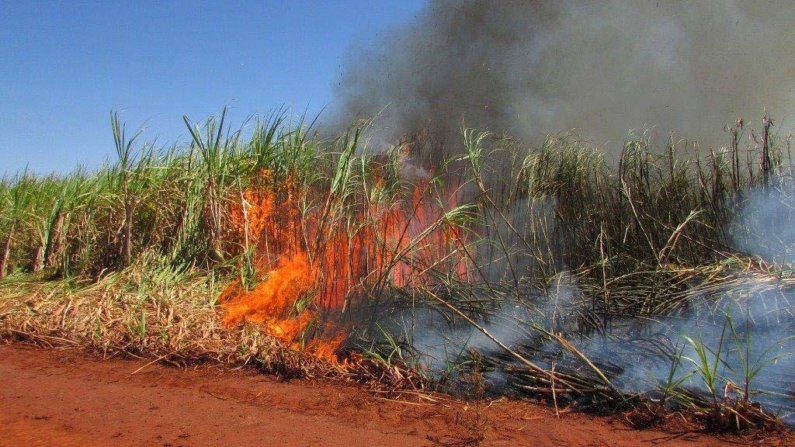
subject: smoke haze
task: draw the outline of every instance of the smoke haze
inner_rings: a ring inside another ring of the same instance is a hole
[[[375,125],[384,141],[394,143],[401,135],[427,129],[447,141],[458,141],[461,123],[538,142],[546,134],[576,129],[584,138],[610,152],[619,149],[630,128],[639,131],[650,128],[665,138],[672,129],[682,138],[699,139],[702,147],[726,144],[723,126],[743,116],[747,121],[761,119],[764,110],[783,124],[792,123],[795,99],[795,4],[788,0],[760,2],[721,0],[700,2],[615,0],[605,2],[487,0],[433,0],[412,23],[387,32],[383,37],[353,50],[336,93],[335,122],[344,127],[356,118],[380,116]]]
[[[510,134],[538,145],[546,134],[575,130],[578,134],[609,153],[618,153],[629,131],[650,130],[663,139],[673,130],[678,137],[699,141],[701,148],[723,146],[730,140],[723,127],[741,117],[758,124],[765,110],[785,131],[793,128],[795,113],[795,1],[750,2],[730,0],[674,1],[609,0],[597,1],[433,0],[415,20],[353,50],[336,93],[334,118],[339,130],[358,118],[377,118],[374,127],[376,143],[395,144],[405,135],[428,130],[454,152],[461,142],[460,125]],[[682,336],[687,334],[715,351],[726,341],[725,360],[734,367],[719,372],[724,378],[742,384],[741,359],[751,357],[765,367],[753,387],[788,393],[791,380],[793,341],[792,291],[751,278],[694,298],[688,312],[664,318],[659,322],[615,318],[607,336],[570,338],[585,355],[610,366],[616,383],[629,392],[655,391],[671,371],[669,351],[650,353],[645,345],[677,349],[683,360],[674,379],[696,372],[694,345]],[[546,367],[545,359],[576,359],[554,343],[533,335],[529,323],[537,323],[555,333],[566,333],[566,325],[594,307],[581,293],[575,280],[564,276],[550,290],[533,292],[527,302],[500,307],[492,319],[479,321],[489,332]],[[795,233],[781,229],[791,222],[791,198],[762,193],[753,196],[737,219],[732,241],[744,252],[791,263],[795,249]],[[533,202],[513,203],[504,222],[486,228],[483,240],[500,242],[483,248],[483,277],[498,284],[515,266],[532,268],[533,256],[522,249],[513,222],[532,222],[542,235],[554,235],[555,198],[540,198]],[[411,340],[432,370],[444,370],[474,349],[493,356],[502,353],[497,345],[467,324],[455,327],[439,316],[409,317],[400,312],[397,322],[411,321]],[[765,404],[795,410],[790,399],[764,395]],[[506,383],[508,375],[495,367],[489,379]],[[442,153],[412,154],[421,160],[438,160]],[[684,386],[700,387],[698,373]],[[546,237],[536,241],[541,247],[556,243]],[[730,322],[738,334],[725,335]],[[499,178],[511,176],[494,167]]]
[[[774,262],[785,263],[795,262],[795,227],[791,224],[795,218],[795,199],[790,188],[785,188],[781,190],[759,190],[751,191],[740,213],[734,217],[732,238],[735,246],[740,252]]]

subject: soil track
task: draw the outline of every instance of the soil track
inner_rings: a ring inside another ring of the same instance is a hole
[[[650,445],[679,446],[716,446],[745,444],[744,439],[715,437],[683,432],[635,431],[616,420],[567,413],[558,420],[550,409],[527,403],[501,400],[479,405],[455,401],[418,402],[385,400],[365,390],[335,382],[308,380],[285,383],[252,371],[226,371],[211,367],[181,370],[137,360],[100,360],[76,350],[46,350],[16,344],[0,346],[0,446],[225,446],[272,445],[285,446],[437,446],[627,446]],[[779,438],[768,445],[792,445]]]

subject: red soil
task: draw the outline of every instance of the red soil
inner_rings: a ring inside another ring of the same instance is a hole
[[[530,446],[725,446],[751,443],[741,438],[721,438],[686,432],[635,431],[615,419],[568,413],[558,419],[550,409],[523,402],[500,400],[478,405],[454,401],[388,401],[362,389],[332,381],[302,380],[285,383],[250,370],[226,371],[212,367],[181,370],[137,360],[99,360],[75,350],[44,350],[18,345],[0,345],[0,446],[255,446],[433,446],[437,445]],[[793,445],[782,439],[771,439],[769,445]]]

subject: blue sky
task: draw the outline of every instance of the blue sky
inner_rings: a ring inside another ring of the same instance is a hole
[[[354,56],[356,46],[371,41],[384,30],[407,22],[423,8],[424,0],[378,1],[357,0],[321,1],[112,1],[97,2],[1,0],[0,27],[0,175],[12,174],[28,166],[33,172],[69,172],[79,165],[94,168],[115,155],[109,123],[109,110],[116,109],[131,129],[146,123],[145,141],[157,138],[158,145],[187,140],[187,132],[182,121],[183,114],[198,122],[229,106],[233,124],[242,124],[245,118],[255,114],[266,115],[284,104],[296,114],[316,115],[324,106],[332,106],[332,86],[340,80],[344,59]]]

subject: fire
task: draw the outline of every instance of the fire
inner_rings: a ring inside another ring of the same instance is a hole
[[[461,257],[454,255],[460,236],[456,228],[443,223],[443,210],[422,195],[428,184],[419,183],[406,201],[370,200],[384,190],[384,180],[380,179],[372,186],[368,197],[359,197],[357,202],[343,206],[332,197],[324,198],[325,207],[301,208],[300,204],[310,192],[301,190],[294,173],[277,182],[270,171],[262,171],[250,189],[242,192],[230,212],[233,227],[240,240],[253,249],[256,266],[256,285],[246,290],[241,279],[229,285],[220,297],[226,311],[222,322],[231,328],[245,322],[261,325],[272,335],[294,349],[306,349],[318,357],[337,362],[335,352],[345,340],[345,330],[326,321],[328,313],[345,311],[351,297],[364,295],[374,287],[417,287],[430,270],[444,265],[458,276],[466,274],[466,264]],[[338,217],[339,210],[345,210],[347,215]]]
[[[253,289],[249,291],[238,290],[234,300],[228,300],[226,308],[227,313],[223,320],[226,325],[233,326],[244,320],[254,323],[265,323],[274,335],[280,336],[290,333],[294,328],[293,320],[284,320],[291,312],[298,299],[309,290],[310,273],[306,255],[301,252],[291,257],[282,258],[277,266],[268,273],[265,280],[261,282]]]
[[[252,188],[241,193],[242,201],[230,211],[234,229],[246,244],[256,248],[254,253],[258,283],[249,291],[244,288],[241,280],[231,283],[222,294],[220,299],[227,311],[222,323],[230,327],[239,325],[244,321],[262,326],[272,335],[294,349],[307,347],[320,357],[335,361],[334,352],[341,342],[340,337],[335,336],[328,340],[310,340],[309,344],[305,346],[306,332],[316,319],[313,311],[307,308],[309,298],[317,287],[317,274],[310,264],[308,252],[301,248],[300,229],[300,215],[297,204],[298,188],[294,176],[290,175],[284,182],[275,182],[270,171],[262,171]]]

